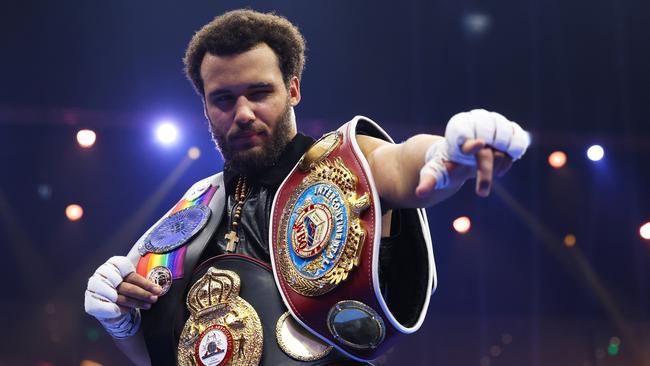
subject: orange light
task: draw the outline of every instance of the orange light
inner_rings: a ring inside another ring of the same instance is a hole
[[[565,165],[567,161],[567,156],[564,152],[560,151],[556,151],[552,153],[551,153],[548,158],[549,165],[555,169],[559,169],[565,166]]]
[[[76,137],[78,142],[81,147],[85,148],[89,148],[93,146],[96,140],[96,135],[94,131],[87,129],[83,129],[79,131],[78,130]]]
[[[570,247],[576,246],[575,245],[577,240],[574,234],[567,234],[564,238],[564,242],[565,246]]]
[[[66,212],[66,217],[71,221],[77,221],[81,219],[83,215],[83,209],[80,205],[76,204],[71,204],[66,207],[65,214]]]
[[[104,365],[96,361],[86,359],[81,361],[80,366],[102,366]]]
[[[650,222],[647,222],[641,226],[639,230],[640,236],[644,239],[646,240],[650,240]]]
[[[191,147],[188,151],[188,157],[193,160],[197,160],[200,157],[201,153],[200,149],[197,147]]]
[[[458,218],[453,221],[453,226],[456,231],[461,234],[465,234],[469,231],[471,227],[471,222],[468,216],[463,216]]]

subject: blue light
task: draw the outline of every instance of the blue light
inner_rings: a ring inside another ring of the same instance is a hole
[[[158,141],[165,145],[170,145],[177,141],[178,135],[178,130],[173,122],[167,121],[161,121],[156,128],[156,137]]]
[[[587,155],[590,160],[595,161],[600,161],[604,156],[604,149],[599,145],[592,145],[587,151]]]

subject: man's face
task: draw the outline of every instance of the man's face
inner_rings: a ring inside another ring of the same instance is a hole
[[[213,139],[221,152],[228,167],[245,174],[254,174],[276,163],[280,154],[286,145],[296,134],[296,127],[292,109],[300,100],[299,80],[294,77],[290,82],[289,88],[284,84],[277,57],[270,47],[263,43],[238,55],[218,56],[208,53],[204,57],[200,69],[201,77],[204,83],[205,109]]]

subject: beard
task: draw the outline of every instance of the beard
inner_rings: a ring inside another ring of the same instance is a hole
[[[228,139],[228,135],[217,131],[209,121],[209,127],[211,135],[217,149],[221,154],[224,160],[224,169],[228,169],[247,176],[255,176],[265,172],[265,170],[277,164],[281,155],[285,148],[292,138],[292,131],[293,111],[288,100],[283,113],[279,116],[272,133],[265,139],[259,149],[251,149],[243,150],[234,148]],[[255,123],[251,123],[239,131],[256,130]]]

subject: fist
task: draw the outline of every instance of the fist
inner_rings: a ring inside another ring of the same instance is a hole
[[[510,121],[500,114],[479,109],[454,115],[447,124],[444,138],[430,146],[426,154],[425,163],[420,172],[420,181],[415,193],[422,198],[434,190],[446,188],[451,183],[459,185],[470,177],[476,176],[476,191],[478,195],[484,197],[489,194],[494,173],[499,176],[506,173],[514,161],[522,157],[530,143],[529,135],[517,123]]]

